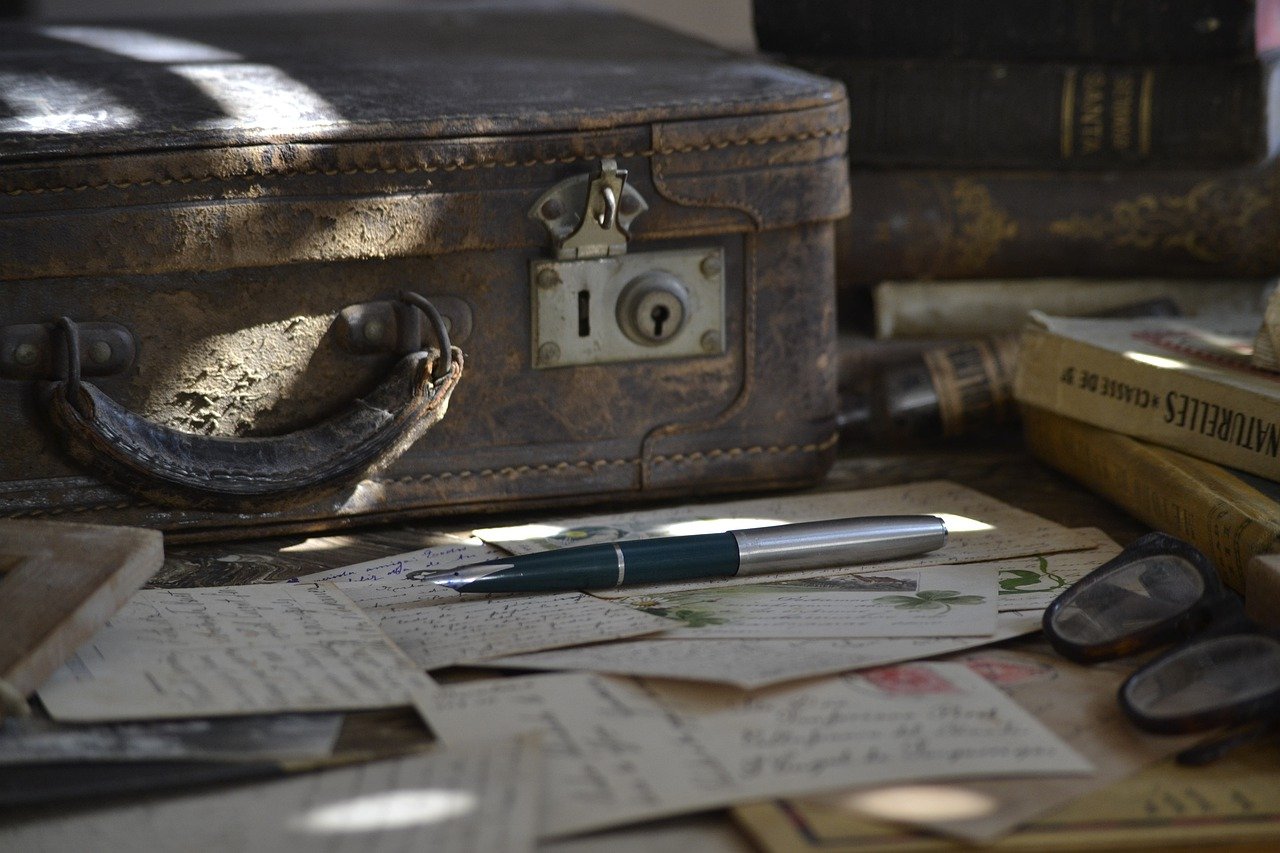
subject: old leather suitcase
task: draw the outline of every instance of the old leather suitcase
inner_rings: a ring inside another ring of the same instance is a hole
[[[822,477],[836,445],[832,221],[848,210],[845,100],[838,84],[609,13],[503,7],[289,17],[273,15],[101,25],[4,24],[0,30],[0,518],[54,516],[157,527],[194,538],[282,529],[322,529],[363,520],[803,485]]]

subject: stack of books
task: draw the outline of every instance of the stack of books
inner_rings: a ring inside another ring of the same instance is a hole
[[[1280,274],[1280,0],[762,0],[753,2],[759,48],[791,64],[844,81],[850,98],[849,154],[854,204],[838,235],[842,322],[876,338],[969,340],[969,374],[926,367],[929,399],[962,426],[1009,410],[1002,402],[1016,366],[1015,396],[1028,444],[1036,454],[1154,526],[1192,541],[1214,559],[1228,582],[1240,589],[1250,557],[1280,545],[1280,378],[1258,367],[1280,365],[1274,347],[1249,360],[1262,315],[1268,281]],[[1065,321],[1046,317],[1039,328],[1015,338],[1030,309],[1063,316],[1101,315],[1155,297],[1168,297],[1190,321]],[[981,350],[975,339],[1004,332],[1004,350]],[[949,369],[956,360],[941,348],[925,353]],[[902,431],[893,405],[884,420]],[[1228,329],[1227,316],[1251,317]]]
[[[1249,319],[1208,323],[1173,319],[1079,319],[1033,315],[1033,322],[1023,334],[1014,385],[1027,443],[1034,454],[1156,528],[1190,541],[1212,558],[1225,583],[1244,593],[1251,558],[1280,548],[1280,372],[1259,367],[1251,357],[1258,328]]]
[[[754,0],[755,24],[760,49],[786,61],[845,82],[852,116],[849,144],[855,212],[843,224],[841,269],[847,288],[888,280],[1074,277],[1267,278],[1280,270],[1280,168],[1275,157],[1280,136],[1280,75],[1270,55],[1280,44],[1280,0],[840,0]]]

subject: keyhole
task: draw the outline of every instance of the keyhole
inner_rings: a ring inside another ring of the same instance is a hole
[[[590,336],[590,292],[584,289],[579,291],[578,296],[578,333],[579,337],[586,337]]]
[[[650,317],[653,322],[653,337],[656,339],[662,337],[663,331],[663,327],[669,318],[671,313],[668,307],[660,304],[654,307],[650,313]]]

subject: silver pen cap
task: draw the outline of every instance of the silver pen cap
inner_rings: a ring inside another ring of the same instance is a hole
[[[927,515],[886,515],[811,522],[733,531],[739,550],[739,576],[808,568],[827,568],[881,561],[933,551],[945,544],[948,530],[940,517]]]

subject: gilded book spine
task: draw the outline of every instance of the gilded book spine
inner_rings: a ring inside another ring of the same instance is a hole
[[[848,158],[854,166],[1006,168],[1042,168],[1092,170],[1124,167],[1191,168],[1255,162],[1268,155],[1266,67],[1256,62],[1195,65],[1080,65],[1068,63],[937,62],[922,60],[866,60],[837,57],[788,56],[788,62],[845,83],[853,120],[848,137]]]
[[[1022,409],[1022,422],[1028,447],[1039,459],[1067,474],[1151,526],[1187,540],[1210,556],[1225,583],[1244,594],[1245,567],[1252,556],[1274,549],[1280,542],[1280,505],[1221,466],[1029,406]]]
[[[1139,359],[1031,327],[1023,333],[1014,383],[1014,397],[1021,403],[1036,406],[1104,428],[1149,441],[1274,480],[1280,480],[1280,397],[1259,395],[1201,375],[1155,366],[1152,359]]]
[[[1280,273],[1280,162],[1272,161],[1259,166],[1211,171],[1062,172],[999,170],[852,170],[850,178],[854,209],[837,227],[837,262],[842,285],[854,286],[888,280],[925,279],[1038,278],[1047,276],[1232,278],[1267,277]]]

